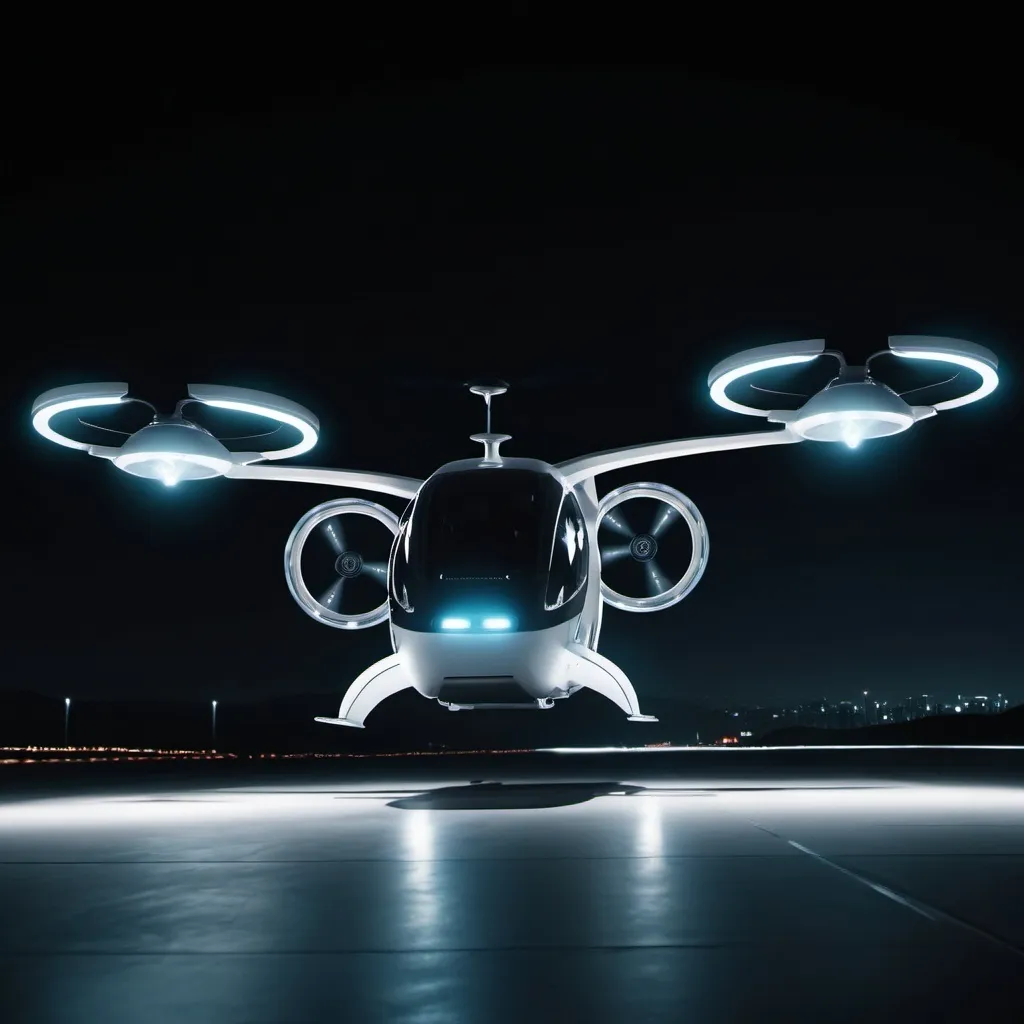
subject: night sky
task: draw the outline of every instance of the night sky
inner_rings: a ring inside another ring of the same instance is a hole
[[[322,421],[321,443],[300,462],[423,477],[446,461],[476,455],[484,408],[461,384],[486,372],[512,384],[495,406],[495,427],[514,436],[503,451],[553,461],[630,443],[759,429],[763,423],[719,410],[706,395],[707,371],[731,351],[782,340],[823,337],[857,363],[899,332],[971,338],[1000,356],[1001,387],[990,399],[853,451],[813,443],[660,462],[599,478],[600,493],[630,481],[660,480],[689,494],[709,522],[712,555],[703,581],[682,604],[654,616],[607,611],[600,650],[624,667],[644,694],[721,704],[847,698],[869,686],[877,695],[1005,691],[1022,700],[1019,363],[1024,202],[1012,123],[991,99],[1007,82],[864,82],[825,72],[785,84],[666,70],[408,69],[356,67],[347,79],[247,83],[179,74],[104,81],[51,77],[5,99],[8,130],[0,254],[9,470],[4,494],[4,687],[59,693],[221,696],[338,691],[389,647],[386,627],[347,635],[313,623],[288,595],[281,551],[294,522],[316,503],[347,493],[308,485],[213,481],[166,489],[40,439],[29,427],[31,399],[44,389],[82,381],[129,380],[133,393],[171,409],[189,382],[225,383],[276,392],[308,406]],[[828,367],[778,380],[793,391],[828,381]],[[237,418],[224,432],[244,435],[262,424]]]

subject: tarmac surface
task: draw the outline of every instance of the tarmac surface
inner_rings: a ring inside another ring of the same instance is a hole
[[[0,771],[0,1022],[300,1024],[307,1021],[505,1024],[687,1021],[1022,1021],[1024,1013],[1024,751],[746,750],[400,758],[318,763],[4,766]]]

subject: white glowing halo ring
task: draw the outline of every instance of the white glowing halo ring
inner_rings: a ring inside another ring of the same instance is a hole
[[[126,471],[128,466],[144,462],[161,461],[171,464],[178,462],[183,463],[188,463],[212,470],[215,475],[224,475],[232,468],[233,464],[230,460],[197,454],[153,451],[143,451],[117,455],[113,459],[114,465],[119,469]],[[163,479],[164,483],[169,485],[178,483],[177,479],[170,481]]]
[[[310,450],[318,440],[319,423],[316,417],[301,405],[275,395],[248,389],[214,385],[190,384],[188,394],[198,402],[211,407],[261,416],[296,429],[300,435],[298,443],[287,448],[256,453],[260,459],[282,459],[302,454]],[[59,433],[49,423],[58,414],[77,409],[121,404],[128,394],[129,386],[126,382],[103,382],[73,385],[49,390],[36,398],[32,412],[32,425],[40,435],[57,444],[113,460],[120,449],[77,441]]]
[[[394,537],[398,532],[399,519],[393,512],[381,505],[363,499],[343,498],[326,502],[313,508],[298,521],[287,541],[284,553],[285,576],[291,595],[303,610],[316,621],[334,628],[349,629],[369,628],[387,620],[390,613],[388,596],[376,609],[354,615],[343,615],[322,606],[307,588],[301,570],[301,552],[311,532],[327,519],[340,514],[363,514],[375,519],[388,527]]]
[[[296,429],[300,434],[300,440],[296,444],[284,449],[260,452],[259,457],[267,460],[288,458],[303,454],[313,448],[318,440],[319,422],[311,412],[298,404],[271,394],[247,389],[215,385],[191,384],[187,387],[189,395],[201,404],[214,408],[262,416]]]
[[[608,493],[599,503],[595,535],[607,513],[628,500],[645,498],[660,501],[674,509],[686,522],[691,534],[692,551],[689,565],[679,581],[661,594],[647,598],[636,598],[621,594],[601,580],[601,595],[605,603],[620,610],[632,612],[651,612],[663,610],[678,603],[690,593],[700,580],[707,566],[710,542],[706,523],[698,508],[686,495],[664,484],[650,483],[624,485]]]
[[[865,435],[861,440],[870,440],[874,437],[883,436],[890,436],[908,429],[916,422],[913,415],[883,410],[873,410],[868,412],[848,411],[828,411],[792,421],[789,425],[792,430],[807,440],[828,442],[828,439],[809,437],[808,431],[822,425],[849,420],[871,420],[895,424],[899,428],[884,435]],[[836,438],[833,442],[842,442],[844,438]]]
[[[738,353],[718,363],[709,373],[708,384],[712,400],[722,408],[745,415],[768,417],[771,411],[741,404],[729,398],[726,393],[727,388],[742,377],[770,369],[810,362],[823,353],[825,345],[824,340],[816,339],[763,346]]]
[[[906,350],[890,343],[891,354],[901,358],[936,361],[957,365],[976,372],[982,378],[978,388],[961,397],[933,404],[932,408],[941,411],[957,408],[981,400],[993,392],[998,385],[999,380],[996,368],[984,360],[963,354],[922,350]]]
[[[85,451],[108,458],[116,454],[117,449],[93,445],[86,442],[80,442],[59,433],[50,424],[50,420],[58,414],[72,410],[121,404],[128,392],[129,386],[124,382],[105,382],[52,389],[39,396],[34,404],[32,415],[32,427],[43,437],[52,442],[65,447]]]

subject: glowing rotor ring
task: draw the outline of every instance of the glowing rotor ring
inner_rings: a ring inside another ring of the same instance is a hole
[[[942,362],[966,368],[978,374],[980,378],[979,386],[973,391],[958,398],[936,403],[930,407],[938,411],[953,409],[978,401],[992,393],[998,385],[998,359],[992,352],[982,346],[964,340],[931,336],[902,335],[889,337],[888,341],[891,354],[901,358]]]
[[[126,382],[102,382],[74,385],[52,389],[41,394],[35,399],[32,409],[32,425],[41,436],[61,446],[89,452],[100,457],[113,458],[117,453],[118,447],[97,446],[78,441],[61,434],[50,425],[50,420],[56,415],[73,410],[122,404],[128,394],[129,386]]]
[[[318,602],[306,585],[301,568],[301,556],[304,545],[312,532],[326,520],[338,515],[349,514],[362,514],[374,519],[386,526],[394,537],[398,532],[399,518],[387,508],[363,499],[343,498],[326,502],[310,510],[299,520],[288,539],[284,553],[285,576],[292,596],[304,611],[318,622],[335,628],[348,629],[368,628],[385,621],[389,616],[389,602],[387,596],[379,606],[367,612],[348,615],[333,611]]]
[[[689,565],[680,580],[668,589],[653,597],[635,598],[614,591],[602,578],[601,585],[602,599],[611,606],[620,610],[634,612],[654,612],[670,607],[684,599],[699,582],[706,568],[709,552],[709,535],[704,517],[694,503],[679,491],[660,483],[627,484],[609,492],[599,504],[596,528],[599,529],[605,516],[622,503],[635,499],[652,499],[670,506],[686,523],[691,533],[692,549]]]
[[[189,395],[198,402],[210,407],[262,416],[298,430],[301,439],[295,444],[283,449],[260,452],[259,458],[269,460],[293,457],[311,450],[318,440],[319,422],[311,412],[299,404],[272,394],[248,389],[217,385],[189,384],[188,389]]]
[[[39,434],[54,443],[114,461],[121,468],[146,461],[161,462],[181,461],[208,470],[207,475],[222,475],[233,465],[256,461],[288,458],[308,452],[317,442],[319,426],[317,418],[301,405],[275,395],[249,389],[217,385],[193,384],[188,386],[189,396],[198,403],[216,408],[262,416],[297,430],[300,440],[285,448],[254,453],[197,452],[190,449],[178,451],[171,445],[159,449],[144,448],[136,453],[131,446],[121,455],[121,448],[80,442],[58,432],[50,423],[54,416],[72,410],[116,405],[133,400],[128,397],[129,385],[125,382],[101,382],[73,385],[50,390],[36,397],[32,410],[32,425]],[[150,428],[142,428],[129,441],[141,444],[143,432]]]
[[[815,359],[825,351],[825,342],[821,339],[789,342],[746,350],[719,362],[709,373],[708,383],[712,400],[722,408],[745,415],[768,416],[771,411],[741,404],[726,396],[726,389],[742,377],[765,370],[809,362]]]

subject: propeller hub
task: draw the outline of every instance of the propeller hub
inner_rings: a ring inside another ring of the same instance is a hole
[[[204,479],[224,475],[233,465],[231,454],[222,443],[201,427],[176,416],[160,416],[133,434],[121,447],[113,460],[116,467],[130,474],[151,479],[158,479],[171,486],[182,480]]]
[[[639,562],[647,562],[653,559],[657,553],[658,549],[658,544],[656,539],[649,534],[644,533],[634,537],[630,544],[630,553],[632,558]]]
[[[340,577],[345,578],[353,578],[361,574],[363,566],[363,559],[358,553],[350,551],[346,551],[337,557],[335,564],[335,570]]]
[[[778,416],[779,421],[788,421],[792,430],[807,440],[829,442],[845,442],[848,447],[855,448],[864,440],[891,435],[907,429],[915,423],[915,413],[900,396],[885,385],[874,382],[861,372],[861,380],[854,379],[846,384],[841,376],[839,384],[831,384],[807,401],[799,410]]]

